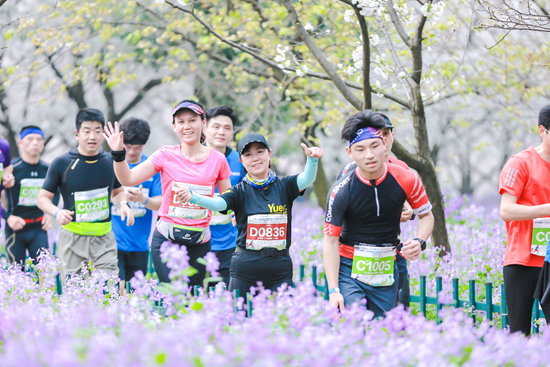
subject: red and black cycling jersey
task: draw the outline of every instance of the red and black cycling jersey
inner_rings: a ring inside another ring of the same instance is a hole
[[[432,208],[419,177],[412,171],[392,163],[385,163],[385,173],[378,180],[367,180],[361,176],[358,169],[345,175],[333,185],[327,197],[324,231],[327,235],[340,237],[340,241],[344,246],[340,246],[340,255],[349,258],[353,258],[353,245],[357,243],[380,244],[399,244],[400,220],[404,202],[408,201],[415,213],[421,215],[428,213]]]
[[[343,176],[349,172],[356,169],[357,167],[355,161],[352,161],[347,164],[346,164],[337,177],[337,181],[338,180]],[[388,161],[387,162],[395,164],[400,166],[406,169],[410,169],[410,168],[405,162],[393,157],[388,157]]]

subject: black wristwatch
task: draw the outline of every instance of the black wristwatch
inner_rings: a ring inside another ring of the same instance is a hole
[[[414,238],[414,240],[416,240],[420,242],[421,246],[421,250],[423,251],[425,250],[427,246],[426,241],[423,240],[419,238]]]

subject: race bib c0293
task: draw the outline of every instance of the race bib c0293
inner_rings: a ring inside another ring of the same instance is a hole
[[[20,185],[20,191],[19,196],[18,205],[23,206],[37,206],[37,197],[45,179],[41,178],[40,179],[36,178],[26,178],[21,180]]]
[[[176,191],[182,186],[186,187],[191,191],[199,195],[211,197],[212,193],[212,186],[197,185],[175,182],[172,183],[171,199],[168,212],[168,216],[176,218],[195,219],[206,219],[208,216],[208,210],[190,202],[185,203],[181,203],[176,196]]]
[[[352,278],[374,287],[389,286],[395,282],[394,275],[395,253],[395,248],[391,246],[383,247],[372,245],[357,245],[355,246],[351,276]]]
[[[76,222],[95,222],[108,219],[110,210],[109,201],[108,187],[88,191],[74,192],[75,206]]]
[[[550,218],[537,218],[533,220],[533,227],[531,245],[531,254],[544,257],[546,256],[547,246],[550,239]]]
[[[260,250],[263,248],[275,248],[279,250],[285,250],[287,243],[287,214],[261,214],[257,215],[248,216],[247,234],[246,241],[246,248],[252,250]]]

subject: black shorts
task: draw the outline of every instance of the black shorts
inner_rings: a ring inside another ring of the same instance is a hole
[[[223,280],[227,286],[229,285],[230,275],[230,268],[232,256],[235,252],[235,248],[230,248],[232,249],[217,251],[211,251],[215,253],[220,263],[218,271]],[[214,284],[210,284],[211,287]]]
[[[508,265],[503,267],[503,274],[505,287],[507,308],[510,325],[510,333],[512,333],[520,331],[526,335],[530,335],[532,322],[532,313],[535,297],[535,293],[541,272],[541,268],[537,267],[532,267],[520,265]]]
[[[264,288],[276,291],[281,285],[286,284],[290,287],[293,285],[293,264],[290,256],[267,257],[263,257],[259,254],[235,252],[232,257],[231,261],[229,290],[232,291],[239,289],[240,296],[244,297],[251,287],[256,287],[260,281]]]
[[[48,237],[47,232],[43,231],[40,223],[26,224],[21,230],[15,232],[6,224],[5,232],[6,242],[6,254],[9,262],[11,263],[16,262],[24,265],[25,261],[26,253],[28,251],[30,257],[35,265],[37,264],[37,258],[41,249],[48,249]]]
[[[118,260],[119,276],[120,280],[129,280],[134,277],[135,273],[141,270],[144,276],[146,275],[149,256],[149,251],[140,252],[134,251],[126,251],[118,249]]]

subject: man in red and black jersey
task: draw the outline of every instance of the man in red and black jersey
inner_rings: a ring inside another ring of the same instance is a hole
[[[426,241],[431,234],[434,223],[432,208],[419,178],[414,172],[394,164],[385,162],[386,139],[381,134],[385,124],[384,117],[369,110],[352,115],[347,121],[342,131],[342,138],[349,141],[349,147],[345,149],[358,166],[355,170],[345,175],[333,185],[327,198],[324,232],[324,263],[328,283],[331,304],[342,309],[347,305],[366,299],[368,309],[374,312],[375,317],[381,316],[395,306],[398,287],[399,272],[395,266],[395,248],[399,244],[400,220],[404,203],[408,202],[419,218],[417,238],[404,241],[401,253],[406,259],[416,260],[426,245]]]
[[[407,261],[397,252],[395,263],[399,271],[398,294],[398,302],[408,307],[410,303],[410,295],[408,274]],[[384,128],[382,130],[382,135],[386,140],[386,150],[385,152],[386,162],[393,163],[407,169],[411,168],[404,162],[394,157],[390,156],[394,140],[394,127],[390,120],[386,115],[380,113],[376,113],[384,118],[385,124]],[[403,223],[414,219],[415,215],[410,205],[406,202],[405,202],[401,216],[401,222]],[[339,174],[337,180],[349,172],[354,171],[357,167],[356,163],[353,160],[345,165]]]

